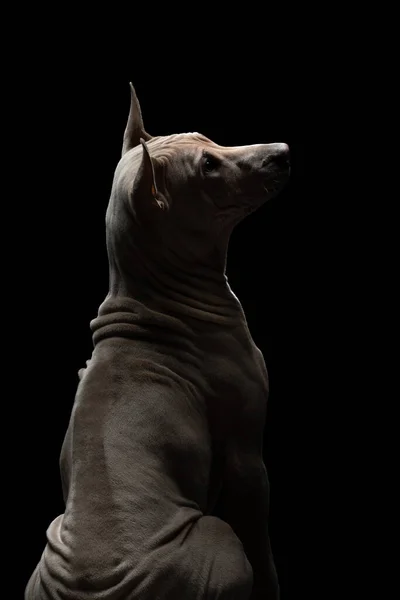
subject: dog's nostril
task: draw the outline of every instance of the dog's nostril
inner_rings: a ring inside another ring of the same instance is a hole
[[[283,167],[288,166],[290,166],[290,162],[289,153],[279,153],[281,154],[277,154],[272,157],[273,161],[279,166]]]
[[[289,148],[287,144],[282,143],[280,144],[276,144],[274,148],[270,154],[263,159],[262,165],[265,166],[273,161],[279,167],[290,167],[290,153]]]

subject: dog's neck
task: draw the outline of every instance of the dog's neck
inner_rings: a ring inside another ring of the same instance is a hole
[[[138,302],[149,310],[174,316],[182,320],[195,319],[204,322],[226,325],[245,318],[239,301],[229,286],[225,272],[226,258],[229,236],[224,236],[224,243],[220,243],[220,247],[209,250],[209,254],[194,262],[186,262],[164,247],[158,248],[146,231],[126,231],[122,226],[119,230],[110,228],[107,233],[107,247],[109,262],[109,298],[129,299]],[[123,224],[132,224],[125,213],[118,221]]]
[[[120,265],[110,263],[109,281],[110,285],[108,298],[117,299],[131,299],[141,304],[149,310],[174,316],[184,322],[189,319],[196,319],[204,322],[227,325],[245,317],[239,301],[231,289],[224,271],[208,269],[205,265],[200,265],[192,272],[176,269],[170,265],[156,265],[148,261],[138,260],[133,268],[131,264],[128,275]]]
[[[207,330],[214,327],[233,328],[246,324],[246,320],[239,301],[230,288],[226,276],[220,286],[215,282],[202,280],[194,278],[184,282],[168,278],[165,273],[159,273],[151,279],[146,279],[146,285],[139,279],[130,282],[117,277],[114,272],[110,282],[110,290],[106,298],[99,308],[98,315],[91,323],[94,345],[106,338],[115,337],[153,339],[155,335],[158,341],[168,330],[180,339],[190,339],[190,332]],[[179,335],[182,329],[183,335]]]

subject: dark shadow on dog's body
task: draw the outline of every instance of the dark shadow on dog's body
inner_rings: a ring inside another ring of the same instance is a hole
[[[233,226],[279,191],[288,178],[288,147],[284,144],[262,144],[230,148],[221,147],[198,133],[151,137],[144,129],[139,105],[133,87],[131,109],[124,139],[122,158],[116,169],[106,220],[111,290],[91,324],[95,349],[81,377],[60,458],[65,511],[49,525],[45,551],[27,586],[25,600],[220,600],[278,599],[279,590],[268,534],[269,483],[262,455],[268,381],[264,358],[252,340],[240,302],[230,289],[225,273],[227,247]],[[221,518],[212,515],[217,500]]]

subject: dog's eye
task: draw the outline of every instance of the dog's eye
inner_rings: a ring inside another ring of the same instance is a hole
[[[215,170],[217,169],[219,165],[219,160],[209,154],[205,154],[204,157],[204,169],[206,172],[210,172]]]

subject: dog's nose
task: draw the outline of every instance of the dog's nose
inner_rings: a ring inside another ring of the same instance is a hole
[[[278,143],[273,145],[273,147],[266,157],[263,160],[263,166],[265,166],[269,163],[273,161],[277,166],[282,167],[290,167],[290,153],[289,146],[285,143]]]

